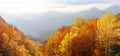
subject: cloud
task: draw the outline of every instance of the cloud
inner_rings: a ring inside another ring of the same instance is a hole
[[[68,6],[65,8],[59,8],[58,10],[58,8],[54,10],[57,11],[65,13],[70,13],[79,12],[85,10],[89,10],[89,9],[94,7],[104,10],[104,9],[109,7],[114,5],[112,4],[86,4],[82,5],[72,6]]]
[[[89,2],[87,1],[92,2],[96,2],[96,0],[55,0],[51,0],[49,1],[60,2]],[[108,2],[119,1],[120,1],[120,0],[97,0],[97,1],[101,2],[102,1],[106,2],[104,1]]]
[[[95,7],[100,9],[104,9],[114,5],[119,5],[120,4],[120,0],[96,0],[98,1],[94,0],[61,0],[57,1],[59,0],[54,0],[54,2],[53,3],[65,5],[67,6],[64,8],[58,8],[54,10],[56,11],[63,12],[72,13],[81,11],[91,9],[89,8]]]
[[[12,1],[6,0],[2,0],[0,3],[0,11],[3,12],[7,13],[8,14],[16,14],[20,13],[18,14],[23,13],[38,13],[50,10],[56,6],[56,5],[48,1],[40,0],[10,0]]]
[[[101,8],[101,7],[106,8],[107,6],[116,5],[114,4],[118,5],[120,4],[120,0],[96,0],[98,1],[94,0],[9,0],[11,1],[7,0],[1,0],[0,3],[0,12],[3,12],[7,14],[16,14],[31,13],[40,13],[48,11],[49,11],[53,10],[51,11],[66,12],[72,12],[70,11],[75,12],[73,11],[77,12],[76,11],[84,10],[88,9],[92,7],[97,7],[97,6]],[[106,5],[103,5],[104,4]],[[91,6],[88,6],[89,5]],[[80,9],[81,8],[83,9]]]
[[[109,3],[113,3],[120,2],[120,0],[50,0],[54,2],[52,3],[62,4],[75,5],[90,4],[98,4]]]

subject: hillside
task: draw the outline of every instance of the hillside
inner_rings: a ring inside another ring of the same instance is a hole
[[[24,34],[25,33],[23,33],[17,29],[17,28],[12,25],[9,24],[4,21],[2,17],[0,17],[0,56],[40,56],[40,47],[38,43],[36,41],[36,43],[28,39]]]
[[[42,48],[42,52],[41,55],[44,56],[120,56],[120,22],[116,16],[112,14],[106,14],[104,15],[99,18],[92,18],[88,20],[87,20],[84,18],[79,18],[81,17],[76,18],[75,22],[70,26],[63,27],[54,32],[54,34],[52,34],[43,46]]]

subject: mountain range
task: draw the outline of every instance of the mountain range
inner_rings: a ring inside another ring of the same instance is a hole
[[[104,14],[109,13],[117,14],[120,13],[120,6],[112,6],[103,10],[96,8],[95,7],[88,10],[82,11],[75,13],[64,13],[53,11],[44,12],[39,14],[23,14],[11,15],[7,15],[3,13],[0,14],[4,19],[5,17],[5,20],[9,23],[14,25],[22,31],[29,36],[30,36],[31,39],[35,39],[36,40],[43,39],[39,41],[43,41],[42,42],[46,40],[50,34],[54,33],[55,30],[61,27],[71,25],[75,19],[75,18],[80,17],[84,17],[88,19],[94,17],[99,17]]]

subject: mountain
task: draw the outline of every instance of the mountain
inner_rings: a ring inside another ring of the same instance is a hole
[[[76,17],[83,17],[88,19],[94,17],[100,17],[102,14],[111,13],[115,14],[120,13],[120,6],[116,6],[116,5],[111,7],[104,9],[106,10],[103,10],[96,8],[95,7],[88,10],[82,11],[75,13],[64,13],[53,11],[44,12],[39,14],[23,14],[13,15],[9,15],[9,16],[6,20],[11,24],[13,24],[23,32],[26,34],[32,36],[30,35],[34,36],[35,39],[41,39],[46,40],[50,34],[54,32],[55,31],[51,31],[57,29],[63,26],[65,26],[72,25],[72,24]]]
[[[116,14],[120,13],[120,6],[113,6],[111,7],[110,7],[104,10],[105,12],[106,13],[110,13],[108,12],[115,14]]]
[[[99,17],[103,14],[105,13],[101,10],[97,8],[91,8],[91,9],[84,11],[79,12],[74,14],[81,17],[90,18],[95,17]]]

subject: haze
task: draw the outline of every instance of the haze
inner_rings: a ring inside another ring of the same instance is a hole
[[[96,8],[104,9],[113,5],[119,5],[120,1],[120,0],[96,0],[98,1],[94,0],[1,0],[0,3],[0,12],[8,14],[26,14],[30,13],[35,14],[44,12],[51,11],[64,12],[65,14],[65,12],[69,13],[72,12],[76,12],[84,10],[87,10],[93,7],[98,7]]]
[[[88,18],[95,17],[99,17],[104,14],[107,13],[111,13],[115,14],[120,13],[120,0],[89,0],[1,0],[0,3],[0,16],[2,16],[8,23],[12,24],[23,32],[27,35],[34,39],[41,40],[39,39],[45,40],[47,39],[49,35],[50,35],[57,29],[64,26],[68,26],[72,24],[76,17],[83,17]]]

